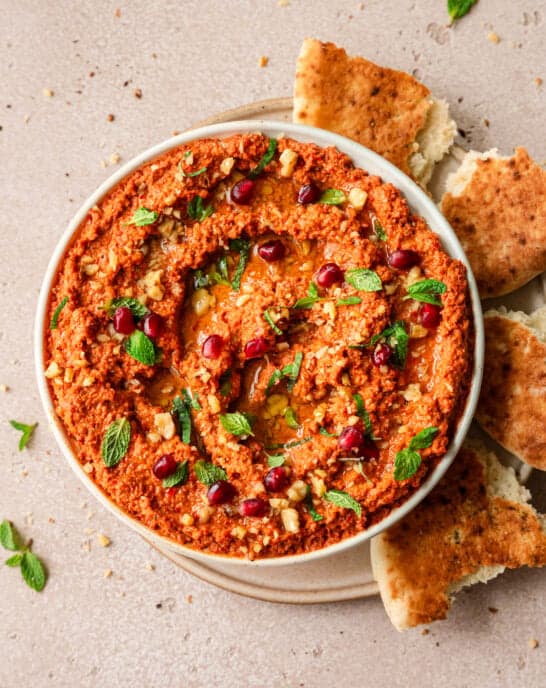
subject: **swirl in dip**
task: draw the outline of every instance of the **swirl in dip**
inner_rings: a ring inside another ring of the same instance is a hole
[[[411,211],[396,188],[354,167],[349,158],[335,149],[255,134],[197,141],[175,148],[127,175],[86,217],[61,261],[50,295],[45,367],[54,406],[86,474],[125,512],[159,534],[197,550],[250,559],[308,552],[338,542],[378,522],[415,491],[445,453],[466,398],[472,346],[465,268],[446,254],[437,236]]]

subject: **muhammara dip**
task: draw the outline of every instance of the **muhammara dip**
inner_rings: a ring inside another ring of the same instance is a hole
[[[422,219],[412,215],[397,189],[353,166],[349,158],[334,149],[253,134],[218,140],[200,140],[174,149],[134,171],[90,211],[63,258],[51,292],[45,366],[54,405],[85,471],[119,507],[148,527],[188,547],[238,557],[269,557],[311,551],[339,541],[382,519],[420,485],[445,452],[465,401],[471,349],[467,286],[463,264],[450,258]]]

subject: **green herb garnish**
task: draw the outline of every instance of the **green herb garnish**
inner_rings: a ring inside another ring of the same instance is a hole
[[[345,271],[345,281],[358,290],[368,292],[380,291],[382,288],[382,283],[380,277],[375,271],[365,268],[356,268]]]
[[[270,138],[266,152],[260,160],[254,169],[247,174],[247,178],[254,179],[260,175],[264,170],[267,165],[271,162],[275,154],[277,147],[277,140],[273,138]]]
[[[104,464],[110,468],[116,466],[126,454],[129,447],[131,436],[131,426],[129,422],[126,418],[121,418],[114,421],[106,430],[101,446],[101,454]]]
[[[55,330],[58,326],[58,320],[61,312],[68,302],[69,298],[68,296],[65,296],[56,308],[51,319],[50,326],[50,330]]]
[[[304,504],[307,510],[313,521],[317,522],[323,520],[323,516],[318,513],[315,509],[313,503],[312,495],[310,487],[307,484],[307,491],[305,499]]]
[[[298,430],[300,426],[297,420],[294,409],[290,406],[285,409],[284,417],[286,424],[290,429]]]
[[[427,279],[416,282],[409,286],[408,293],[403,299],[406,300],[411,298],[417,301],[442,306],[442,300],[436,295],[444,294],[447,289],[446,285],[442,282],[434,279]]]
[[[140,320],[149,312],[148,308],[135,298],[129,297],[119,297],[111,300],[106,307],[106,309],[110,317],[113,317],[117,309],[122,307],[129,308],[135,320]]]
[[[348,200],[345,194],[342,190],[330,188],[331,189],[324,190],[319,199],[319,202],[324,204],[331,205],[338,205],[342,204]]]
[[[282,454],[272,455],[266,454],[269,468],[279,467],[283,465],[285,461],[285,456]]]
[[[235,413],[220,414],[220,421],[225,430],[236,436],[254,436],[252,429],[249,415],[241,412],[233,412]]]
[[[474,4],[476,4],[477,0],[448,0],[447,5],[448,12],[450,16],[452,21],[454,21],[463,17],[468,13]]]
[[[187,214],[190,219],[201,222],[208,217],[213,214],[214,210],[212,204],[205,206],[202,197],[199,195],[195,195],[189,203],[187,207]]]
[[[308,288],[308,295],[297,300],[292,307],[294,309],[307,309],[312,307],[316,303],[324,299],[318,296],[318,289],[315,283],[311,282]]]
[[[365,429],[365,434],[373,440],[378,439],[374,436],[373,429],[371,422],[370,417],[366,409],[362,398],[360,394],[357,393],[352,396],[356,406],[356,414],[360,417],[363,422]]]
[[[207,166],[203,167],[193,172],[185,172],[182,168],[180,162],[178,165],[178,171],[177,175],[180,180],[186,177],[191,178],[201,175],[207,171]]]
[[[189,476],[189,471],[188,460],[182,462],[177,462],[177,467],[175,471],[171,475],[164,479],[163,478],[162,484],[164,488],[169,488],[182,485],[186,483]]]
[[[134,330],[132,334],[124,341],[124,348],[128,355],[145,365],[151,366],[155,364],[159,357],[155,346],[152,340],[140,330]]]
[[[323,497],[327,501],[337,506],[344,508],[353,510],[360,518],[362,511],[360,503],[344,491],[332,489],[326,492]]]
[[[428,427],[416,434],[410,441],[409,447],[397,452],[395,459],[395,465],[394,476],[395,480],[400,481],[410,478],[416,473],[421,464],[421,457],[417,450],[424,449],[430,447],[435,437],[440,430],[435,427]]]
[[[239,291],[241,280],[249,258],[251,245],[249,240],[241,238],[230,240],[229,245],[230,250],[235,251],[239,253],[239,260],[233,276],[232,282],[231,284],[234,291]]]
[[[281,371],[282,376],[288,378],[287,387],[288,392],[292,392],[297,381],[301,367],[303,359],[303,352],[297,352],[293,362],[283,367]]]
[[[199,402],[199,397],[197,393],[193,393],[189,387],[184,389],[183,388],[183,392],[184,399],[189,406],[193,409],[198,411],[203,410]]]
[[[324,428],[325,427],[320,426],[319,429],[319,434],[331,438],[336,438],[339,436],[338,435],[331,433]]]
[[[177,396],[173,399],[171,412],[177,419],[179,424],[181,441],[188,446],[191,440],[192,422],[191,415],[191,401]]]
[[[232,377],[232,370],[229,368],[221,374],[219,378],[219,391],[222,396],[226,397],[230,395],[232,387],[231,379]]]
[[[210,462],[206,462],[203,460],[197,460],[194,466],[194,470],[197,480],[209,488],[213,484],[218,481],[227,479],[226,471],[221,467]]]
[[[369,348],[374,346],[379,341],[383,339],[389,344],[393,350],[393,354],[390,360],[394,367],[400,369],[404,369],[408,349],[409,337],[406,331],[404,321],[397,321],[380,333],[373,336],[368,344],[357,345],[349,348]]]
[[[282,379],[283,375],[281,371],[277,369],[271,375],[266,387],[266,394]]]
[[[7,550],[17,552],[5,561],[6,565],[12,568],[20,567],[22,576],[27,585],[38,592],[42,591],[45,585],[47,576],[43,565],[37,556],[30,551],[30,543],[23,545],[21,538],[9,520],[4,520],[0,525],[0,544]]]
[[[139,207],[134,213],[132,218],[129,223],[138,226],[145,226],[150,225],[156,222],[159,216],[156,211],[152,211],[144,207]]]
[[[376,216],[372,216],[372,228],[377,237],[382,241],[387,241],[387,236],[382,225],[379,220]]]
[[[274,332],[278,335],[282,335],[283,333],[281,329],[276,325],[271,316],[269,312],[269,309],[266,309],[263,314],[263,316],[265,320]]]
[[[10,425],[15,429],[21,432],[22,434],[19,441],[18,448],[21,452],[26,446],[30,440],[34,431],[38,424],[38,423],[31,424],[27,424],[14,420],[10,420]]]
[[[336,306],[342,306],[355,305],[359,304],[363,301],[360,297],[354,296],[348,296],[350,297],[342,298],[336,301]]]
[[[313,438],[309,436],[300,440],[295,440],[284,443],[279,443],[267,446],[266,449],[270,450],[281,449],[290,449],[297,446],[301,445],[311,440]]]
[[[208,275],[204,273],[202,269],[196,269],[193,274],[193,285],[195,290],[205,287],[209,285],[209,279]]]

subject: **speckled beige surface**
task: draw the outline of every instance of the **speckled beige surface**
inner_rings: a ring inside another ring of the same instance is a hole
[[[433,625],[425,637],[420,629],[400,635],[390,627],[378,598],[312,607],[279,606],[245,599],[203,584],[177,569],[95,503],[66,466],[47,429],[34,382],[31,336],[36,298],[48,257],[75,209],[115,167],[101,167],[116,152],[124,159],[216,112],[248,101],[290,94],[295,60],[303,36],[314,35],[421,77],[435,94],[448,99],[469,144],[483,150],[497,145],[505,154],[521,143],[539,160],[546,158],[545,86],[537,87],[535,77],[546,78],[546,7],[543,0],[480,2],[468,17],[448,30],[443,0],[351,1],[293,0],[284,8],[274,0],[130,2],[0,2],[0,177],[2,208],[2,322],[0,326],[0,382],[11,388],[0,396],[0,435],[1,463],[0,518],[13,518],[46,562],[51,577],[42,595],[25,587],[14,569],[0,568],[0,686],[96,686],[275,687],[368,686],[543,686],[546,661],[546,576],[543,571],[517,571],[460,595],[448,621]],[[19,455],[8,418],[41,422],[30,448]],[[96,533],[105,533],[113,540],[109,548],[100,547]],[[544,476],[534,476],[530,487],[544,490]],[[257,66],[260,55],[270,56],[267,68]],[[489,31],[501,37],[497,45],[486,38]],[[528,639],[538,638],[540,646],[531,650]]]

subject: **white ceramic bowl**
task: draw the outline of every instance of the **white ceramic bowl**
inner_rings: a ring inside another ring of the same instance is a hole
[[[279,122],[261,120],[223,123],[193,130],[167,140],[149,149],[126,164],[100,186],[88,199],[78,211],[63,234],[49,263],[40,293],[36,316],[34,345],[37,380],[42,402],[57,442],[72,468],[93,495],[122,521],[158,546],[209,564],[214,560],[249,566],[269,567],[297,562],[301,563],[340,552],[373,537],[401,519],[424,498],[445,473],[459,449],[468,431],[478,400],[482,376],[484,348],[483,319],[476,283],[463,250],[453,231],[432,200],[409,178],[385,159],[359,144],[339,135],[317,128]],[[474,367],[467,401],[448,451],[428,478],[410,498],[379,523],[360,533],[323,549],[298,555],[254,560],[240,559],[206,553],[188,548],[158,534],[127,515],[101,491],[83,470],[72,449],[61,423],[55,414],[44,373],[44,332],[49,292],[60,262],[75,233],[91,208],[128,174],[144,163],[179,145],[207,137],[222,138],[231,134],[258,131],[272,138],[283,134],[303,142],[313,142],[323,147],[334,146],[351,157],[355,165],[394,184],[404,195],[413,211],[425,219],[430,228],[438,234],[446,251],[466,265],[475,329]]]

